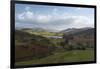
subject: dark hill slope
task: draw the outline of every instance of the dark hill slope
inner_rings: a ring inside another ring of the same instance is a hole
[[[46,38],[44,37],[31,34],[18,30],[16,30],[15,33],[15,60],[17,61],[28,60],[32,58],[39,58],[52,54],[52,52],[53,52],[55,48],[51,42]]]
[[[89,28],[91,29],[80,30],[76,32],[72,31],[64,33],[64,36],[68,36],[67,37],[71,36],[75,36],[88,37],[94,37],[94,32],[95,34],[94,28]]]
[[[63,37],[64,39],[65,44],[70,45],[74,46],[72,47],[77,47],[77,48],[81,47],[90,48],[94,48],[94,41],[95,43],[94,39],[95,41],[94,36],[94,32],[95,34],[94,28],[89,29],[84,30],[77,32],[79,31],[72,33],[74,32],[70,32],[64,33]]]

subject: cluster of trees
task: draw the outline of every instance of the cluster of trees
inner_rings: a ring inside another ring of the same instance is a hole
[[[88,43],[76,43],[75,45],[71,44],[73,45],[69,44],[65,43],[67,42],[61,42],[61,47],[62,45],[64,49],[69,50],[85,50],[89,48],[94,48],[94,46]]]
[[[87,39],[86,40],[85,42],[78,41],[80,42],[75,42],[74,36],[70,35],[70,36],[63,35],[63,41],[60,43],[61,47],[62,45],[64,49],[69,50],[84,50],[90,48],[94,48],[94,42],[90,42],[92,41]],[[80,39],[81,39],[81,38],[80,37]],[[73,41],[73,39],[74,39],[74,40]],[[71,41],[72,41],[72,42],[71,43]]]

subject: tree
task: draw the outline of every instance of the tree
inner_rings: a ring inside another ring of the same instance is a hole
[[[70,40],[74,39],[73,38],[73,35],[70,34],[70,35],[63,34],[63,38],[65,43],[68,44]]]

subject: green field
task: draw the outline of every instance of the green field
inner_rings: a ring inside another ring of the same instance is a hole
[[[15,64],[16,66],[25,65],[31,65],[44,64],[57,63],[66,63],[75,62],[88,61],[93,61],[94,59],[94,51],[89,49],[90,50],[80,50],[66,51],[58,52],[54,52],[54,54],[46,57],[44,58],[32,60],[25,61],[17,62]]]
[[[63,33],[51,32],[43,30],[41,30],[35,29],[37,30],[31,29],[33,30],[23,30],[24,32],[28,32],[28,33],[37,35],[41,35],[45,37],[46,36],[56,36],[54,35],[58,36],[62,36],[63,34]]]

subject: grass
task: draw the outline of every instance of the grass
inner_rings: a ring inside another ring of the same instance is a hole
[[[16,66],[25,65],[31,65],[44,64],[58,63],[65,63],[76,62],[89,61],[93,61],[94,59],[94,51],[92,50],[74,50],[72,51],[66,51],[60,52],[56,52],[52,55],[48,56],[44,58],[33,60],[26,61],[18,62],[15,63]]]
[[[46,36],[62,36],[64,34],[62,33],[58,33],[45,31],[39,31],[35,30],[37,31],[32,30],[28,30],[24,32],[26,32],[31,33],[29,34],[41,35],[45,37]]]

